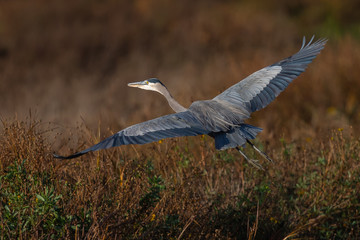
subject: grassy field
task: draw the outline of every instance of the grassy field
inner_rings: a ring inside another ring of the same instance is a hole
[[[51,155],[51,144],[46,140],[47,132],[42,132],[42,123],[30,119],[24,122],[18,121],[4,122],[0,146],[1,156],[0,176],[1,192],[0,198],[1,208],[1,239],[24,238],[49,238],[96,239],[101,238],[142,239],[284,239],[304,238],[325,239],[356,239],[360,237],[360,203],[358,191],[360,187],[360,141],[349,133],[352,129],[337,129],[318,139],[308,139],[304,142],[289,142],[283,138],[274,140],[277,144],[271,149],[266,149],[275,160],[275,164],[263,162],[266,172],[250,166],[234,151],[214,151],[212,140],[208,137],[197,137],[165,141],[140,147],[124,147],[96,153],[71,161],[55,161]],[[247,155],[257,158],[252,150],[246,149]],[[90,139],[84,132],[81,139]]]
[[[15,0],[0,2],[0,239],[360,239],[360,31],[359,4],[355,1],[234,1],[181,1],[175,7],[173,2],[161,0],[113,1],[74,1],[70,2],[33,0],[25,2]],[[253,143],[269,154],[275,163],[266,162],[249,147],[244,150],[252,158],[260,159],[265,171],[249,166],[236,150],[216,151],[213,140],[207,136],[170,139],[142,146],[126,146],[89,154],[77,159],[64,161],[53,159],[52,153],[69,154],[89,146],[127,126],[172,112],[165,100],[158,94],[125,87],[127,83],[157,76],[165,83],[176,99],[187,107],[195,100],[211,98],[256,70],[295,53],[300,48],[302,35],[309,37],[314,34],[330,39],[325,48],[304,73],[297,79],[267,108],[254,114],[248,123],[265,129]]]

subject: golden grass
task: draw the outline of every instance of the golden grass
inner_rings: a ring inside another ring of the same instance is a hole
[[[287,142],[283,139],[280,144],[270,152],[276,164],[263,162],[267,171],[260,171],[250,166],[233,151],[218,152],[213,149],[211,139],[198,137],[170,140],[141,147],[117,148],[88,155],[72,161],[59,161],[51,157],[49,144],[46,139],[46,133],[41,133],[42,125],[29,119],[27,122],[3,122],[4,128],[1,138],[1,197],[2,208],[0,225],[3,238],[21,237],[26,238],[49,237],[74,238],[190,238],[270,238],[275,239],[295,237],[338,238],[353,239],[359,237],[359,203],[357,190],[360,186],[359,176],[360,140],[348,134],[351,129],[339,129],[310,143]],[[248,155],[255,157],[255,152],[247,148]]]

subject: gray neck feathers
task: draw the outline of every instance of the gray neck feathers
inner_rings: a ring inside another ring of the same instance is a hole
[[[171,108],[176,112],[182,112],[188,110],[185,108],[176,101],[171,95],[167,89],[163,86],[159,87],[161,88],[155,89],[164,96],[168,102]]]

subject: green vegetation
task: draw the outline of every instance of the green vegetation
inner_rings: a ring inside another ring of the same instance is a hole
[[[360,140],[346,134],[344,129],[336,130],[320,141],[312,144],[298,145],[281,139],[272,154],[276,160],[275,164],[263,162],[267,170],[261,171],[249,166],[233,151],[218,152],[208,148],[204,145],[210,138],[203,139],[198,143],[168,140],[164,142],[151,144],[144,148],[149,151],[136,157],[121,153],[119,148],[102,152],[100,157],[94,153],[73,161],[55,161],[50,154],[50,146],[41,130],[41,124],[35,121],[20,122],[16,121],[5,123],[1,134],[0,211],[0,230],[2,239],[24,238],[49,239],[65,238],[78,239],[86,238],[163,239],[196,239],[200,238],[237,239],[290,239],[300,238],[333,239],[358,239],[360,230],[360,200],[357,193],[360,188]],[[190,153],[206,151],[209,156],[201,160],[201,154]],[[249,156],[255,154],[251,149],[247,149]],[[156,154],[167,155],[159,159]],[[165,147],[167,152],[161,153]]]

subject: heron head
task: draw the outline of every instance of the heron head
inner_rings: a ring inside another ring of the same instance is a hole
[[[130,87],[135,87],[146,90],[150,90],[159,92],[163,92],[160,90],[166,89],[165,85],[160,82],[161,81],[156,78],[151,78],[143,81],[130,83],[128,83],[129,88]]]

